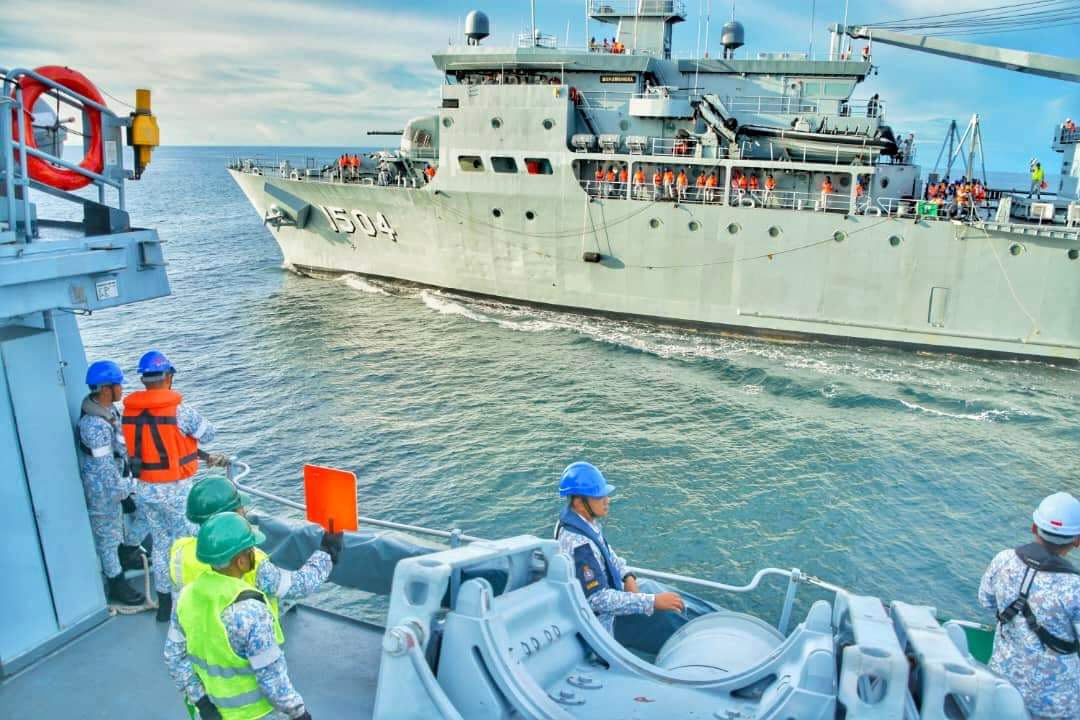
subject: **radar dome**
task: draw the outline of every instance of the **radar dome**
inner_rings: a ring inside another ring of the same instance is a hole
[[[743,25],[739,21],[731,20],[723,25],[721,37],[721,43],[725,50],[731,51],[743,46],[745,41],[745,33]]]
[[[465,24],[465,35],[470,45],[478,45],[482,39],[490,36],[490,29],[488,16],[484,12],[477,10],[473,10],[466,15]]]

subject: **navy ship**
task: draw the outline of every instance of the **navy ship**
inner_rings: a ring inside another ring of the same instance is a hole
[[[852,49],[856,37],[1075,83],[1080,77],[1080,61],[988,47],[870,26],[833,26],[828,53],[741,54],[746,30],[734,20],[723,26],[721,57],[672,57],[672,33],[687,17],[682,0],[586,0],[588,17],[614,30],[614,45],[568,48],[534,28],[509,48],[486,44],[490,24],[482,12],[469,13],[464,42],[435,52],[432,59],[443,77],[438,108],[405,123],[398,148],[348,162],[308,162],[306,167],[239,157],[228,170],[272,232],[289,268],[314,276],[349,273],[409,281],[478,296],[766,336],[894,345],[911,348],[1073,361],[1080,359],[1080,325],[1068,309],[1080,301],[1080,133],[1042,126],[1063,160],[1060,186],[1044,199],[967,189],[944,205],[935,201],[915,154],[910,135],[888,123],[893,112],[882,97],[859,98],[859,86],[876,67],[868,50]],[[957,173],[972,182],[982,173],[968,153]]]

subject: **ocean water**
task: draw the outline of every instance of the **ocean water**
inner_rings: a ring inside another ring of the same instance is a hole
[[[179,368],[175,386],[218,426],[218,439],[210,449],[236,453],[253,467],[253,485],[302,500],[301,467],[310,462],[354,470],[363,514],[487,536],[550,532],[560,505],[555,488],[563,466],[581,458],[598,464],[618,489],[607,531],[614,546],[634,564],[730,582],[745,582],[762,566],[796,567],[859,592],[935,605],[947,614],[986,619],[975,599],[980,574],[996,551],[1026,541],[1032,507],[1046,494],[1063,489],[1078,493],[1080,372],[1037,363],[970,359],[814,343],[771,343],[466,299],[450,293],[347,276],[333,280],[306,279],[286,271],[271,236],[222,168],[227,156],[256,154],[252,148],[162,148],[142,182],[129,185],[129,205],[135,224],[157,228],[166,245],[173,296],[87,317],[81,323],[90,358],[113,358],[133,373],[138,356],[151,346],[165,351]],[[364,615],[379,603],[330,589],[318,601]],[[768,585],[764,592],[731,604],[775,612],[782,586]],[[261,150],[267,155],[332,157],[342,150]],[[42,199],[42,216],[56,204]]]

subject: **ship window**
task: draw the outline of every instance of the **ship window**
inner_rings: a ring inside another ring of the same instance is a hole
[[[492,170],[497,173],[516,173],[518,170],[515,159],[512,157],[505,157],[493,156],[491,159]]]
[[[553,174],[552,166],[549,160],[545,158],[526,158],[525,162],[528,174],[537,175],[535,174],[548,175]]]
[[[501,118],[497,117],[493,117],[491,120],[491,125],[493,129],[498,129],[502,127],[502,122]]]
[[[1077,260],[1080,256],[1080,250],[1073,248],[1068,250],[1067,255],[1070,260]]]
[[[802,93],[804,97],[817,97],[821,95],[822,85],[821,81],[803,81],[803,89]]]
[[[849,82],[825,82],[824,95],[828,97],[841,98],[847,97],[851,89],[851,86]]]
[[[453,119],[450,117],[444,117],[442,120],[442,125],[446,128],[450,128],[453,124]]]
[[[484,169],[482,159],[478,156],[459,156],[459,165],[462,170],[468,172],[482,172]]]
[[[543,127],[547,130],[551,130],[555,125],[554,120],[550,119],[544,119],[542,123]]]

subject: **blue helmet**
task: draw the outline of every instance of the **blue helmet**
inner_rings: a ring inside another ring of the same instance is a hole
[[[587,462],[580,461],[571,464],[565,469],[560,479],[559,490],[560,497],[573,496],[580,496],[592,498],[599,498],[606,497],[614,493],[615,487],[608,483],[598,468]]]
[[[155,375],[175,372],[175,368],[164,354],[156,350],[150,350],[141,357],[138,364],[138,372],[142,375]]]
[[[91,387],[95,387],[109,385],[122,385],[124,381],[122,370],[117,363],[106,360],[92,362],[88,368],[86,376],[86,384]]]
[[[1033,521],[1039,531],[1039,536],[1053,544],[1068,544],[1074,541],[1080,534],[1080,500],[1065,492],[1059,492],[1046,497],[1040,504],[1033,514]]]

